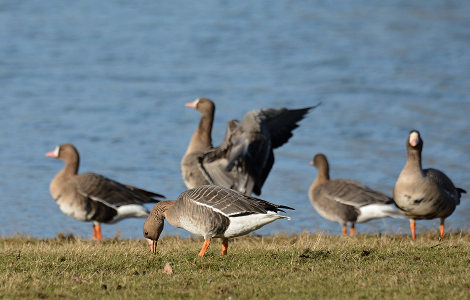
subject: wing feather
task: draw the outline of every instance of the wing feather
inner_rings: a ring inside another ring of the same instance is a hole
[[[281,209],[293,209],[289,207],[281,205],[274,204],[264,200],[246,195],[235,191],[217,186],[209,185],[204,186],[200,186],[185,192],[180,196],[184,197],[187,201],[191,201],[204,206],[210,207],[222,213],[227,216],[252,214],[257,213],[265,214],[268,211],[278,212],[283,210]]]
[[[333,179],[324,184],[326,188],[322,189],[326,197],[337,202],[357,208],[372,204],[387,204],[394,203],[392,199],[384,194],[371,189],[360,182],[352,180],[342,179]]]
[[[123,205],[134,204],[153,203],[158,202],[157,197],[164,198],[164,196],[156,193],[151,192],[128,185],[125,185],[101,175],[93,173],[85,173],[79,175],[75,178],[78,190],[81,194],[95,201],[99,201],[109,205],[112,207],[118,207]]]

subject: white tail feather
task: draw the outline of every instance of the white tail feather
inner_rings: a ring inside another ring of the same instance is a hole
[[[285,219],[290,220],[290,218],[271,211],[269,211],[265,214],[251,214],[246,216],[236,217],[230,217],[230,224],[226,231],[224,232],[223,236],[227,238],[241,236],[249,233],[257,229],[278,219]]]
[[[359,223],[366,222],[373,219],[387,217],[392,217],[396,218],[399,217],[403,217],[395,208],[393,205],[383,204],[370,204],[372,205],[367,205],[359,208],[360,214],[356,222]]]
[[[124,205],[117,208],[117,215],[113,218],[111,222],[107,222],[110,223],[114,223],[126,218],[144,218],[148,216],[149,215],[149,211],[144,206],[136,204],[133,204],[129,205]]]

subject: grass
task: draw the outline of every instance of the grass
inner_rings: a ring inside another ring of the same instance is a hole
[[[353,238],[304,233],[296,235],[248,236],[231,241],[227,256],[221,257],[221,240],[214,240],[204,258],[196,257],[202,245],[202,239],[167,236],[158,241],[157,256],[150,253],[146,241],[110,239],[100,243],[61,235],[54,239],[41,240],[27,237],[0,238],[0,299],[32,298],[135,299],[153,298],[171,299],[188,298],[211,299],[239,299],[258,298],[262,299],[365,298],[446,298],[465,299],[470,297],[470,232],[452,233],[439,242],[436,231],[418,235],[417,241],[413,242],[408,235],[379,236],[375,235],[359,235]],[[167,262],[171,266],[172,274],[163,271]]]

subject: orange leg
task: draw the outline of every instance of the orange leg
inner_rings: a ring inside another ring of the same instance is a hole
[[[416,225],[415,220],[411,219],[410,222],[410,227],[412,235],[412,239],[415,240],[416,240]]]
[[[203,257],[206,251],[210,244],[210,241],[205,240],[202,248],[199,254],[200,257]]]
[[[222,255],[226,255],[227,254],[228,244],[228,239],[224,239],[222,243]]]
[[[344,225],[343,224],[342,231],[343,236],[346,235],[347,235],[347,227],[348,226]]]
[[[444,236],[444,221],[446,220],[442,219],[441,218],[440,229],[440,234],[441,240]]]
[[[350,236],[353,237],[355,233],[355,225],[354,222],[351,226],[350,231]]]
[[[101,227],[99,223],[95,224],[93,224],[93,233],[92,240],[102,241]]]

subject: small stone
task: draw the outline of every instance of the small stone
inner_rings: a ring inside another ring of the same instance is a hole
[[[165,274],[169,275],[173,274],[172,267],[171,267],[169,262],[167,262],[162,272]]]

